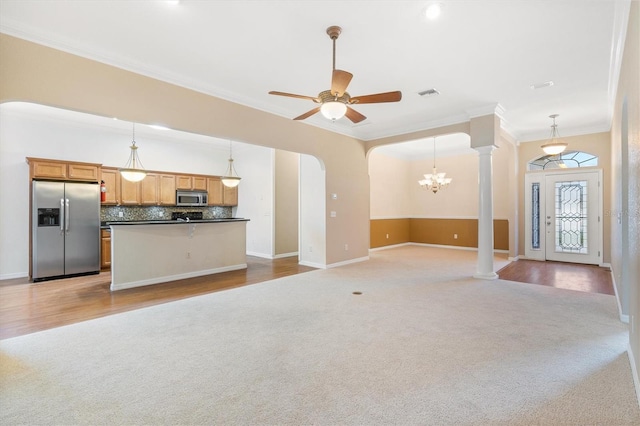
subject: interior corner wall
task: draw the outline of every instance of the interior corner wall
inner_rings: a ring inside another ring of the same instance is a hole
[[[611,191],[610,187],[611,177],[611,159],[610,132],[596,133],[562,138],[568,145],[568,150],[584,151],[599,157],[598,168],[603,169],[603,208],[604,212],[603,223],[603,262],[610,263],[610,237],[611,217],[606,213],[611,211]],[[518,197],[519,210],[524,212],[524,177],[528,170],[528,162],[545,154],[540,147],[547,140],[539,140],[519,144],[518,150],[518,185],[520,189]],[[519,225],[519,253],[525,254],[525,241],[524,214],[518,217]]]
[[[325,229],[326,231],[325,173],[319,161],[312,156],[303,154],[299,156],[300,195],[299,193],[300,205],[299,212],[300,216],[299,243],[299,264],[320,268],[327,268]]]
[[[633,0],[630,5],[630,11],[619,79],[614,106],[610,144],[612,151],[611,167],[616,172],[610,186],[613,199],[611,213],[611,263],[618,293],[627,294],[627,314],[629,318],[630,339],[629,350],[636,388],[636,393],[640,401],[640,212],[640,82],[638,77],[640,70],[640,3]],[[619,275],[624,268],[626,272],[626,278]],[[622,228],[626,218],[627,229]],[[626,134],[621,133],[626,126]],[[623,169],[628,172],[624,177]]]
[[[410,173],[409,162],[404,160],[382,154],[373,149],[368,158],[369,175],[370,183],[370,219],[397,219],[409,217],[411,212],[410,181],[411,177]]]
[[[238,187],[238,205],[236,209],[235,216],[249,219],[246,230],[246,254],[270,259],[274,257],[273,247],[274,243],[274,165],[275,149],[257,146],[245,145],[240,149],[234,149],[234,166],[237,173],[242,178]]]
[[[298,233],[299,177],[299,154],[280,150],[275,150],[275,216],[274,220],[275,224],[275,257],[284,257],[288,255],[294,255],[298,253],[298,249],[299,237]]]

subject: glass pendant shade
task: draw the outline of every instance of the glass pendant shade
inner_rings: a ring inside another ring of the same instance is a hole
[[[564,152],[568,145],[560,139],[557,129],[557,125],[555,119],[560,115],[556,114],[548,116],[553,119],[553,123],[549,142],[541,146],[544,152],[548,155],[556,155]]]
[[[133,182],[138,182],[142,180],[146,177],[146,172],[138,156],[137,150],[138,148],[135,141],[135,122],[133,125],[133,137],[132,144],[130,147],[130,155],[125,167],[119,169],[120,174],[125,180]]]
[[[342,102],[336,101],[327,102],[323,103],[320,110],[323,116],[333,121],[337,120],[343,117],[347,110],[347,106]]]
[[[231,141],[230,143],[230,153],[229,164],[225,176],[221,177],[221,180],[224,186],[231,188],[236,187],[239,185],[241,178],[237,174],[233,165],[233,161],[231,147]]]

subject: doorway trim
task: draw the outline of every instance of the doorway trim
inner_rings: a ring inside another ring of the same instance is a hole
[[[524,259],[544,261],[548,260],[545,238],[545,218],[547,191],[552,191],[554,188],[546,188],[547,177],[565,176],[567,180],[571,180],[573,175],[588,173],[597,173],[597,193],[598,197],[597,210],[597,245],[594,249],[597,253],[596,262],[575,262],[580,263],[596,264],[603,267],[603,249],[604,245],[603,236],[603,207],[604,203],[603,194],[603,170],[598,168],[579,168],[571,170],[560,170],[556,169],[550,170],[525,172],[525,179],[524,198],[525,248]],[[535,191],[539,191],[538,215],[534,213],[532,197]],[[537,227],[541,240],[535,241],[534,227]]]

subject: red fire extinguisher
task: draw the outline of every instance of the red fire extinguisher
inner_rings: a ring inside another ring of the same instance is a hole
[[[100,188],[101,196],[101,202],[105,202],[106,200],[106,191],[107,193],[106,185],[104,180],[101,180]]]

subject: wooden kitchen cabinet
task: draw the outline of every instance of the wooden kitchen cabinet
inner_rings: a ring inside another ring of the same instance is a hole
[[[102,229],[101,232],[101,269],[110,269],[111,263],[111,235],[110,230]]]
[[[148,173],[145,177],[140,183],[140,203],[144,205],[157,205],[159,202],[159,192],[160,178],[158,174],[152,173]]]
[[[223,204],[223,185],[219,177],[210,177],[207,179],[208,205],[214,206]]]
[[[102,168],[101,170],[100,179],[105,182],[106,196],[105,200],[101,205],[113,205],[118,204],[119,198],[119,179],[120,179],[118,170],[114,168]]]
[[[27,157],[27,162],[30,168],[30,179],[37,179],[75,180],[89,182],[98,182],[100,168],[100,164],[62,161]]]
[[[193,190],[198,190],[207,191],[207,176],[180,175],[176,175],[176,189]]]
[[[238,186],[231,188],[223,185],[223,205],[228,206],[237,206],[238,204]]]
[[[176,179],[175,175],[163,174],[159,176],[159,205],[176,205]]]
[[[119,178],[120,184],[120,192],[119,190],[120,197],[119,204],[126,205],[140,205],[141,201],[140,192],[140,182],[132,182],[125,180],[127,179]]]

